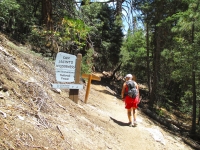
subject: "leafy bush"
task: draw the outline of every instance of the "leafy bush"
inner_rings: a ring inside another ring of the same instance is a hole
[[[15,28],[14,24],[16,21],[16,14],[18,14],[18,10],[20,6],[16,1],[17,0],[3,0],[1,1],[0,2],[0,24],[1,30],[10,30],[14,28]]]
[[[87,52],[87,53],[83,58],[81,66],[81,72],[83,73],[90,74],[92,72],[92,68],[94,64],[93,63],[93,59],[92,54],[93,56],[93,50],[91,49],[90,48]]]

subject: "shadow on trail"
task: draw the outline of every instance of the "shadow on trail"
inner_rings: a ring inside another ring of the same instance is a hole
[[[111,117],[109,118],[112,120],[114,120],[112,121],[121,126],[128,126],[130,124],[128,123],[122,122],[115,119]]]

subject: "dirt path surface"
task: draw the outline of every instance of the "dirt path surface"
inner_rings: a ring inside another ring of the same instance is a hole
[[[56,90],[51,88],[51,83],[56,83],[55,78],[55,74],[54,63],[44,59],[40,56],[32,52],[25,47],[20,47],[5,39],[0,38],[0,67],[0,150],[87,150],[172,150],[189,150],[193,149],[183,143],[182,138],[169,133],[157,125],[150,119],[144,115],[139,110],[138,117],[139,126],[130,128],[127,124],[128,120],[126,115],[126,111],[124,107],[124,103],[109,92],[108,88],[104,86],[92,84],[87,104],[84,103],[85,91],[85,86],[79,93],[79,100],[78,105],[69,99],[69,90]]]
[[[87,105],[89,106],[97,104],[96,105],[98,106],[97,110],[100,109],[105,116],[104,117],[105,121],[107,120],[108,124],[107,125],[107,131],[111,137],[107,140],[105,142],[107,141],[109,145],[108,145],[107,149],[114,149],[125,150],[129,149],[150,150],[154,149],[155,150],[172,150],[177,149],[175,150],[192,149],[186,145],[182,142],[181,138],[173,135],[167,132],[157,125],[153,123],[153,121],[147,118],[142,112],[138,111],[138,123],[139,123],[137,127],[130,127],[127,125],[128,119],[126,115],[126,111],[124,107],[124,103],[115,97],[111,95],[107,94],[102,94],[102,91],[106,91],[106,87],[104,87],[97,85],[92,85],[92,89],[99,92],[98,100],[94,95],[91,96]]]

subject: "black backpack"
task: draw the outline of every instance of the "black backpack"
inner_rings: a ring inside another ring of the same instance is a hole
[[[137,95],[137,91],[136,86],[134,82],[135,81],[129,80],[126,82],[128,89],[127,95],[131,97],[131,98],[135,98]]]

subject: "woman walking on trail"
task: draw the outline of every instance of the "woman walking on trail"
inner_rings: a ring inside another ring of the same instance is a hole
[[[125,78],[125,81],[122,88],[121,95],[122,99],[125,103],[125,107],[127,110],[127,114],[129,122],[129,126],[131,127],[133,126],[137,126],[137,110],[136,110],[138,106],[137,106],[139,102],[139,89],[138,84],[134,81],[135,79],[135,75],[134,78],[133,77],[131,74],[127,74]],[[129,96],[128,95],[128,90],[127,81],[132,81],[132,77],[134,80],[133,81],[135,85],[137,92],[137,94],[135,98],[133,98]],[[132,112],[133,114],[133,120],[132,117]],[[133,121],[134,118],[134,123]]]

